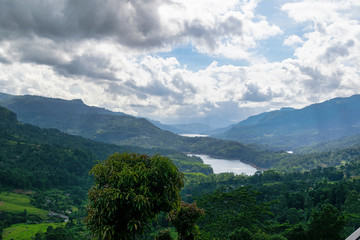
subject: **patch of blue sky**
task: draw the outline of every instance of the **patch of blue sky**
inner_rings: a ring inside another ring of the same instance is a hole
[[[220,67],[222,65],[246,66],[247,66],[249,61],[241,60],[235,60],[217,56],[212,56],[198,52],[189,44],[185,46],[178,47],[169,52],[161,52],[156,54],[159,56],[165,58],[171,57],[175,57],[179,62],[182,66],[186,66],[186,69],[196,72],[204,69],[208,67],[212,62],[216,61]]]
[[[282,5],[286,3],[295,2],[290,0],[264,0],[258,3],[256,10],[256,14],[265,17],[269,24],[278,26],[283,32],[283,33],[265,40],[258,42],[258,47],[255,52],[265,57],[269,61],[280,61],[289,58],[293,58],[294,51],[292,47],[284,45],[284,40],[288,37],[292,35],[296,35],[302,38],[304,34],[310,30],[309,25],[313,25],[311,22],[301,23],[297,23],[292,20],[287,14],[287,13],[281,10]]]
[[[290,18],[286,12],[281,10],[282,5],[292,2],[296,2],[296,0],[262,0],[258,5],[255,14],[264,16],[271,26],[273,24],[281,28],[280,29],[284,32],[284,36],[288,36],[293,34],[298,35],[301,37],[303,33],[307,32],[309,29],[309,24],[313,25],[311,22],[299,23]]]
[[[283,44],[284,36],[277,36],[260,42],[259,45],[256,50],[256,54],[259,55],[264,56],[268,61],[273,62],[280,62],[285,59],[290,58],[292,58],[294,53],[294,49],[290,47]]]

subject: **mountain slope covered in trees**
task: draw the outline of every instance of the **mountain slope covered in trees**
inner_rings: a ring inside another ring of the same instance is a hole
[[[261,167],[269,167],[269,165],[264,165],[260,162],[256,162],[258,151],[253,148],[237,142],[220,140],[211,138],[193,138],[183,137],[168,131],[163,130],[157,127],[144,118],[137,118],[128,115],[115,113],[99,108],[86,106],[79,100],[68,101],[60,99],[56,99],[34,96],[12,96],[3,94],[0,98],[0,105],[5,106],[16,113],[20,121],[42,127],[47,128],[55,128],[70,134],[78,135],[96,141],[120,145],[128,145],[153,149],[154,148],[168,149],[183,152],[190,152],[203,154],[207,154],[241,160],[248,163],[252,163]]]
[[[67,134],[54,129],[43,129],[27,124],[23,124],[17,121],[16,114],[0,106],[0,185],[9,187],[22,188],[36,188],[45,189],[53,187],[75,186],[79,186],[87,188],[90,181],[88,173],[93,165],[98,160],[102,160],[115,152],[136,152],[142,154],[154,155],[159,153],[170,156],[178,167],[185,172],[201,172],[207,174],[212,172],[211,168],[203,163],[200,159],[188,157],[184,154],[172,150],[156,149],[148,149],[132,146],[121,146],[97,142],[92,141],[81,137]]]
[[[338,152],[325,147],[322,153],[310,150],[302,152],[310,154],[288,154],[282,151],[275,152],[271,151],[266,151],[256,146],[245,145],[235,141],[217,139],[205,137],[190,138],[180,136],[158,128],[145,119],[141,119],[126,115],[109,114],[107,110],[89,107],[79,101],[70,101],[30,96],[22,96],[16,97],[3,95],[0,99],[9,98],[5,102],[15,108],[22,117],[29,122],[36,122],[40,125],[44,123],[48,127],[64,129],[71,133],[75,134],[101,142],[110,143],[106,144],[96,143],[96,147],[89,143],[81,145],[92,145],[88,149],[96,149],[103,154],[97,156],[103,159],[116,150],[115,143],[123,151],[146,153],[150,155],[157,153],[172,157],[176,164],[184,171],[202,172],[207,174],[211,172],[200,160],[192,159],[178,152],[188,152],[211,155],[231,159],[238,159],[246,163],[252,164],[260,168],[275,168],[283,171],[308,170],[321,166],[339,166],[345,162],[351,162],[358,154],[357,140],[350,145],[345,144]],[[280,111],[265,113],[249,118],[238,125],[251,129],[256,133],[258,124],[273,123],[272,119],[282,122],[283,117],[290,113],[301,111],[287,108]],[[329,101],[325,112],[329,113],[331,107],[335,104],[339,105],[339,109],[345,105],[353,105],[357,103],[359,96],[348,99],[336,99]],[[47,130],[57,132],[57,137],[52,138],[57,142],[69,142],[66,147],[84,148],[66,140],[60,140],[59,136],[65,134],[54,130]],[[314,125],[314,120],[308,120],[308,124],[300,123],[304,126]],[[301,136],[295,131],[291,136],[296,140]],[[347,121],[355,122],[357,113]],[[33,112],[24,106],[35,108]],[[267,136],[268,140],[279,136],[271,136]],[[319,108],[324,109],[323,104],[319,104]],[[72,110],[80,107],[82,110]],[[43,104],[48,107],[42,109]],[[279,127],[283,126],[278,122]],[[331,122],[340,122],[335,120]],[[50,141],[46,139],[45,143]]]
[[[223,134],[218,135],[218,137],[234,140],[247,143],[257,143],[270,145],[287,150],[302,146],[315,144],[324,141],[360,133],[360,111],[358,110],[360,105],[360,95],[356,95],[346,98],[336,98],[320,103],[311,105],[302,109],[285,108],[277,111],[268,112],[258,115],[250,117],[234,126]]]

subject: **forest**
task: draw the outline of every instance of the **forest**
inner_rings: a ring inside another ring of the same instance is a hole
[[[92,239],[92,233],[84,221],[88,213],[87,207],[89,202],[87,195],[89,190],[94,183],[94,179],[89,173],[94,166],[101,163],[115,152],[131,152],[153,156],[160,154],[170,160],[184,175],[184,184],[179,187],[181,200],[185,202],[182,209],[191,209],[191,214],[184,219],[193,219],[191,230],[194,234],[185,239],[318,239],[344,239],[360,226],[360,179],[360,149],[358,145],[332,150],[302,154],[289,154],[282,151],[276,152],[264,149],[260,146],[240,145],[230,141],[220,141],[210,138],[202,142],[198,139],[190,139],[187,149],[196,152],[196,148],[206,148],[207,153],[216,156],[232,157],[238,155],[237,150],[244,146],[252,151],[242,151],[248,154],[246,159],[254,158],[254,164],[268,168],[263,171],[258,171],[253,176],[235,175],[231,173],[214,174],[210,166],[204,164],[200,158],[190,157],[183,153],[175,150],[126,146],[95,142],[84,138],[67,134],[54,129],[44,129],[19,122],[15,114],[4,108],[0,108],[0,236],[4,239]],[[176,239],[182,234],[176,217],[180,210],[171,214],[168,209],[146,220],[141,233],[135,233],[135,239]]]

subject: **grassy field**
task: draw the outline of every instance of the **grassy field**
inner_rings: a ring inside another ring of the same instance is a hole
[[[65,225],[65,223],[43,223],[39,224],[15,224],[8,228],[5,228],[3,234],[3,240],[9,240],[13,239],[20,240],[27,239],[25,240],[31,239],[32,236],[36,236],[34,235],[41,230],[42,232],[46,232],[46,231],[49,226],[53,226],[54,228]]]
[[[26,209],[27,213],[32,214],[38,215],[42,218],[46,218],[48,213],[48,211],[40,209],[35,207],[30,204],[30,198],[28,195],[24,194],[8,192],[1,192],[0,195],[0,211],[17,213],[21,213],[22,212]]]

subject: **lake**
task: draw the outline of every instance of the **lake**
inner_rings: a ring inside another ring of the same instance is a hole
[[[209,137],[209,135],[199,134],[179,134],[180,136],[189,137]]]
[[[207,164],[211,166],[216,174],[218,173],[231,172],[235,173],[236,174],[241,174],[252,175],[258,170],[250,165],[242,162],[239,160],[233,160],[214,158],[207,155],[194,154],[190,154],[201,158],[205,164]]]

